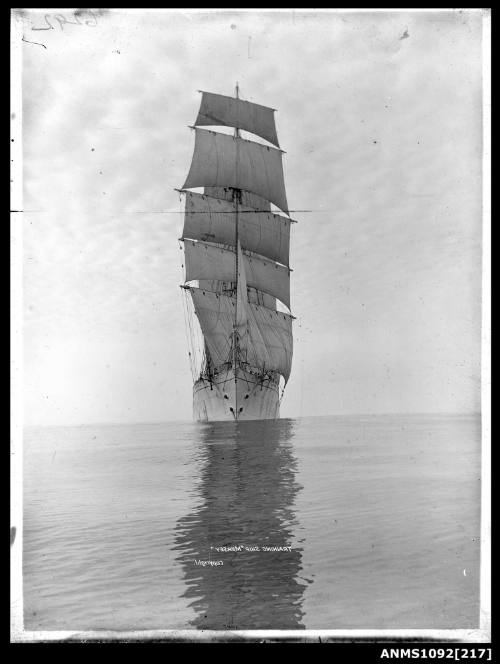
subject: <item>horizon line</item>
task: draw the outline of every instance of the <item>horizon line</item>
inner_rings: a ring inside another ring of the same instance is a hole
[[[268,421],[273,422],[280,420],[295,420],[330,417],[338,418],[349,417],[406,416],[430,415],[437,416],[451,415],[458,416],[475,416],[483,414],[481,410],[474,411],[412,411],[402,412],[350,413],[343,413],[312,415],[291,416],[281,417]],[[216,421],[211,421],[203,422],[190,419],[175,419],[170,420],[109,421],[93,422],[65,423],[37,423],[21,424],[22,428],[35,427],[65,427],[120,426],[154,425],[177,424],[210,424]]]

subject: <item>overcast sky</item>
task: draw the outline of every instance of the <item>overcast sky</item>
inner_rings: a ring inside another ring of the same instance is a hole
[[[192,416],[192,385],[180,289],[182,256],[177,240],[182,230],[182,203],[173,188],[182,186],[189,169],[195,135],[187,126],[195,121],[200,99],[198,89],[231,95],[238,80],[242,98],[275,108],[289,205],[299,223],[293,226],[291,244],[291,309],[296,316],[293,369],[280,412],[284,417],[356,413],[413,412],[472,412],[480,409],[481,215],[482,102],[481,13],[464,11],[401,13],[132,12],[100,9],[96,19],[82,14],[79,26],[28,10],[20,20],[23,24],[24,290],[24,410],[27,424],[189,420]]]

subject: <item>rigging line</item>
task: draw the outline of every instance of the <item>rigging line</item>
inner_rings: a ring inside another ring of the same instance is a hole
[[[201,366],[203,362],[204,344],[200,335],[200,330],[195,319],[194,304],[195,303],[191,303],[192,310],[190,306],[192,332],[194,341],[196,348],[197,353],[196,358],[197,363],[195,369],[196,373],[201,370]]]
[[[185,320],[186,329],[188,337],[188,342],[191,352],[189,353],[190,363],[190,367],[192,375],[194,381],[196,371],[195,367],[196,355],[196,350],[192,334],[190,315],[190,312],[188,304],[188,298],[187,294],[185,290],[183,290],[183,295],[182,297]],[[185,260],[183,256],[181,260]]]
[[[193,379],[194,380],[196,380],[197,376],[197,371],[198,361],[196,347],[193,341],[192,334],[190,337],[190,344],[192,349],[191,360],[192,361],[191,366],[191,371]]]
[[[149,211],[131,211],[131,213],[138,214],[184,214],[184,211],[177,211],[167,210],[153,211],[147,210]],[[267,210],[255,210],[240,211],[243,214],[250,214],[254,213],[257,214],[268,213],[277,216],[283,217],[283,215]],[[333,211],[334,210],[307,210],[295,209],[293,210],[289,210],[290,213],[324,213]],[[217,214],[234,214],[234,211],[217,211]],[[189,214],[206,214],[206,211],[190,211]],[[118,213],[122,213],[124,211],[118,211]],[[294,220],[286,219],[290,222]]]
[[[185,327],[189,350],[188,354],[190,366],[190,370],[192,375],[193,381],[195,380],[195,349],[191,333],[190,317],[188,307],[188,296],[186,291],[182,289],[181,296],[183,310]]]
[[[190,343],[189,334],[189,330],[187,318],[186,304],[183,292],[181,292],[181,298],[183,310],[185,329],[186,336],[187,338],[188,344]],[[192,363],[191,352],[189,352],[188,357],[189,355],[190,367],[192,371]]]
[[[196,377],[198,365],[198,349],[194,335],[193,328],[192,312],[189,303],[187,296],[186,297],[186,303],[188,314],[188,319],[190,334],[190,343],[192,350],[192,369],[193,379]]]
[[[191,312],[189,306],[189,297],[186,291],[184,289],[181,295],[185,324],[186,334],[188,342],[189,350],[188,354],[190,362],[190,368],[193,380],[194,381],[196,377],[196,364],[197,360],[196,353],[196,345],[193,336],[192,329]]]
[[[189,329],[187,315],[185,297],[181,292],[181,297],[183,309],[184,318],[186,335],[190,349],[192,351],[189,334]],[[194,381],[193,362],[192,354],[190,351],[188,354],[191,372]]]
[[[191,371],[194,379],[195,375],[196,361],[196,350],[195,345],[193,341],[192,331],[190,323],[190,314],[188,309],[187,315],[188,325],[189,343],[191,350]]]
[[[188,314],[187,318],[188,322],[189,334],[190,337],[189,340],[192,352],[193,362],[192,371],[193,375],[193,379],[196,377],[200,363],[198,356],[199,348],[198,349],[199,342],[195,335],[194,328],[193,313],[190,306],[190,299],[185,292],[186,300],[186,306]],[[193,307],[194,310],[194,304]]]

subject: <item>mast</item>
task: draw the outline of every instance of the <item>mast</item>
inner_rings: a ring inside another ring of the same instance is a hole
[[[235,385],[235,410],[234,417],[238,420],[237,385],[238,342],[237,324],[238,310],[238,282],[239,256],[238,245],[239,237],[238,233],[239,221],[239,201],[241,190],[235,188],[233,191],[233,198],[235,205],[235,265],[236,277],[235,281],[236,287],[236,298],[235,315],[233,333],[233,369]],[[234,135],[236,142],[236,182],[238,182],[239,146],[240,131],[237,126],[234,131]],[[235,97],[239,100],[239,85],[236,81]]]
[[[263,374],[275,373],[289,379],[293,349],[292,316],[281,312],[277,307],[278,301],[290,308],[290,278],[289,255],[290,223],[283,172],[282,153],[276,131],[274,109],[240,99],[238,82],[231,97],[203,91],[200,107],[194,124],[195,142],[192,162],[182,190],[187,194],[183,233],[187,282],[197,280],[198,286],[189,288],[205,341],[206,359],[204,371],[208,376],[212,368],[222,367],[233,370],[236,394],[242,367],[248,365]],[[242,137],[241,131],[250,132],[270,143],[273,147]],[[233,128],[233,136],[203,128],[218,125]],[[239,419],[239,404],[235,398],[231,409],[235,421]],[[271,211],[271,203],[280,209],[287,217]],[[204,187],[204,194],[186,191],[198,187]],[[252,295],[248,299],[247,284]]]

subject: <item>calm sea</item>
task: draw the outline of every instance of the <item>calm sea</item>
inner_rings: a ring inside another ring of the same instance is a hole
[[[24,596],[25,630],[152,629],[337,629],[478,628],[480,532],[480,418],[473,416],[413,416],[322,417],[260,422],[202,424],[186,423],[26,428],[24,452]]]

